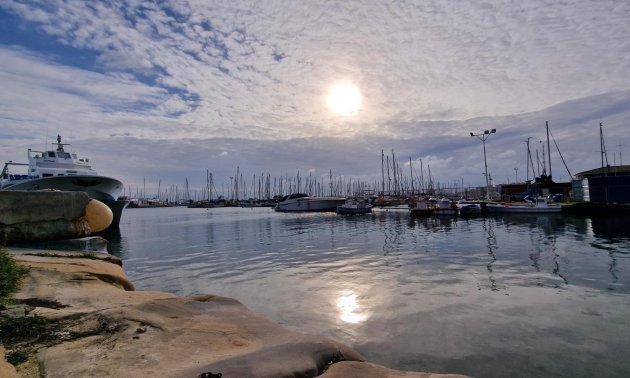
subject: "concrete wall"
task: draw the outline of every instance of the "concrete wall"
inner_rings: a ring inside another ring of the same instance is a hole
[[[0,245],[4,245],[22,242],[64,239],[88,236],[91,231],[85,216],[85,208],[89,200],[88,196],[82,192],[40,191],[0,191]]]

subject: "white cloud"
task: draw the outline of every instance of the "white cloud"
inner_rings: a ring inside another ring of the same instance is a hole
[[[165,143],[180,160],[159,166],[175,177],[192,164],[211,165],[206,159],[189,157],[193,149],[221,157],[223,167],[251,165],[253,171],[322,171],[337,167],[347,175],[380,174],[380,148],[400,150],[401,156],[431,156],[439,177],[465,177],[472,183],[483,181],[480,171],[481,146],[467,134],[494,127],[500,131],[488,141],[493,177],[507,177],[523,156],[524,141],[529,135],[540,139],[547,119],[560,146],[574,163],[588,162],[596,152],[582,146],[584,139],[596,138],[596,124],[604,120],[609,139],[624,142],[630,84],[630,3],[615,1],[579,1],[560,3],[499,1],[491,3],[444,1],[434,2],[314,2],[178,1],[155,3],[129,1],[118,4],[52,1],[27,3],[0,1],[0,9],[21,20],[27,33],[47,33],[65,49],[96,54],[96,66],[77,66],[52,54],[5,45],[0,36],[0,100],[1,134],[12,137],[11,143],[3,142],[2,159],[14,159],[46,133],[61,133],[94,144],[105,143],[112,135],[135,146],[114,147],[129,155],[146,154]],[[338,118],[325,107],[325,97],[331,85],[339,81],[352,81],[362,90],[362,109],[357,116]],[[155,164],[138,156],[134,181],[142,169],[151,170]],[[117,161],[104,151],[98,160],[114,171]],[[221,142],[218,149],[204,145]]]

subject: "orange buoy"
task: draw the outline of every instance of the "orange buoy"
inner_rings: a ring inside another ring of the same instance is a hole
[[[111,209],[107,205],[100,201],[91,198],[86,207],[86,218],[92,232],[99,232],[104,230],[108,228],[113,220],[113,214]]]

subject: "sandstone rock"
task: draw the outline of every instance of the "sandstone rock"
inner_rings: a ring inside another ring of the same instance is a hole
[[[375,364],[367,362],[346,361],[342,361],[331,366],[321,377],[324,378],[466,378],[462,375],[450,374],[439,374],[420,372],[409,372],[394,370]]]
[[[4,357],[5,355],[5,349],[0,344],[0,377],[5,378],[17,378],[19,377],[16,370],[14,366],[7,362]]]

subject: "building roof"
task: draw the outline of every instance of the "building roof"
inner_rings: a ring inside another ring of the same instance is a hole
[[[574,176],[579,179],[595,176],[600,176],[604,174],[613,175],[630,175],[630,165],[620,165],[618,166],[609,166],[602,168],[598,168],[578,173]]]

